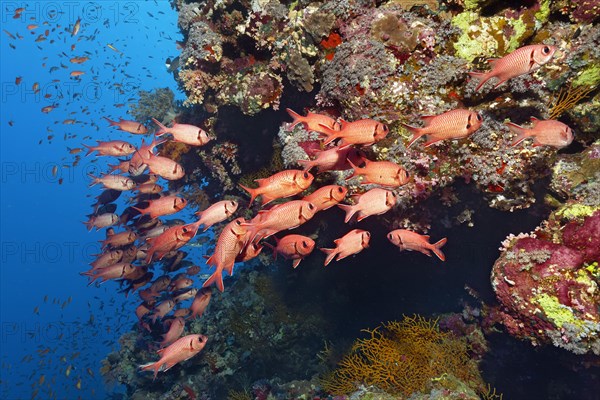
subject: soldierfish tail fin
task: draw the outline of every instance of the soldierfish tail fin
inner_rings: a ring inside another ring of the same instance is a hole
[[[259,194],[258,192],[258,188],[252,189],[254,188],[249,188],[240,184],[239,186],[243,189],[247,191],[250,195],[250,201],[248,207],[249,209],[255,199]]]
[[[297,124],[302,123],[304,122],[305,118],[292,110],[288,108],[286,108],[286,110],[291,117],[293,118],[293,122],[288,126],[288,131],[292,130]]]
[[[92,179],[92,181],[89,185],[88,187],[91,187],[99,183],[101,183],[100,182],[99,178],[90,173],[87,174],[90,179]]]
[[[339,132],[341,131],[335,131],[328,127],[328,126],[322,124],[318,124],[321,130],[319,132],[328,135],[327,139],[323,142],[323,145],[326,145],[339,138]]]
[[[346,160],[350,165],[353,169],[353,174],[346,178],[346,180],[352,179],[354,177],[361,175],[360,169],[361,171],[363,168],[356,166],[348,157]]]
[[[320,248],[320,250],[324,252],[327,255],[324,264],[324,266],[327,266],[335,257],[338,253],[337,254],[337,249],[324,248]]]
[[[114,121],[110,119],[107,117],[102,117],[108,121],[110,125],[108,126],[118,126],[120,125],[119,122]]]
[[[434,253],[441,261],[445,261],[445,257],[444,253],[440,250],[447,242],[447,238],[443,238],[437,242],[432,245],[431,249]]]
[[[159,126],[160,130],[154,134],[156,135],[154,136],[161,136],[167,133],[168,133],[168,128],[160,122],[154,118],[152,118],[152,121]]]
[[[297,163],[305,168],[302,170],[305,172],[307,172],[314,167],[314,162],[311,160],[298,160]]]
[[[99,276],[93,273],[93,268],[92,270],[81,272],[80,275],[88,277],[90,279],[87,286],[91,286],[99,277]]]
[[[488,72],[482,72],[472,71],[474,72],[469,72],[469,75],[474,79],[478,80],[479,82],[475,89],[476,92],[480,90],[480,89],[491,77]]]
[[[517,135],[516,137],[511,144],[512,148],[513,147],[517,145],[528,137],[531,136],[528,129],[518,125],[511,122],[509,122],[505,124],[509,129],[509,130]]]
[[[401,125],[411,133],[412,135],[411,139],[410,139],[408,144],[406,147],[408,148],[412,146],[419,138],[425,135],[425,131],[421,128],[412,126],[402,123]]]
[[[152,362],[145,364],[139,365],[139,370],[144,371],[154,371],[154,373],[153,382],[156,378],[159,370],[158,360],[157,362]]]
[[[338,208],[339,206],[342,210],[346,212],[346,214],[344,222],[347,223],[349,222],[353,215],[357,212],[357,208],[355,206],[343,204],[338,204]]]
[[[276,247],[271,244],[267,242],[262,243],[273,251],[273,256],[275,261],[277,261],[277,254]]]
[[[218,268],[217,268],[215,272],[205,281],[202,287],[204,287],[202,288],[208,287],[214,283],[215,283],[218,289],[222,292],[224,292],[224,287],[222,273],[222,269]]]
[[[88,156],[95,151],[96,151],[96,147],[94,146],[87,145],[85,144],[81,144],[88,149],[88,152],[84,155],[87,156]]]

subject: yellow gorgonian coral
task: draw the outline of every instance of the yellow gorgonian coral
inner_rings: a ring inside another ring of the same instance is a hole
[[[430,380],[445,374],[453,375],[473,388],[482,388],[483,384],[476,364],[470,357],[467,344],[464,338],[457,338],[450,333],[440,331],[436,320],[430,320],[416,315],[412,317],[406,317],[401,321],[391,321],[372,330],[365,330],[370,337],[356,340],[350,352],[340,362],[335,370],[321,380],[323,389],[335,395],[347,394],[355,390],[359,384],[376,386],[392,394],[407,396],[417,391],[423,391]]]

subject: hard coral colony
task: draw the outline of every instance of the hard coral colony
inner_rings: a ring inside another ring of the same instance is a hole
[[[528,206],[533,200],[524,195],[535,178],[543,176],[556,151],[572,143],[574,133],[568,125],[549,117],[548,107],[535,99],[548,98],[548,85],[561,85],[598,59],[599,29],[594,24],[583,28],[590,41],[570,41],[574,26],[550,21],[544,0],[532,8],[504,9],[493,17],[480,17],[473,2],[455,2],[445,10],[405,6],[406,2],[388,2],[375,7],[369,2],[355,1],[283,4],[275,0],[243,2],[176,2],[185,39],[176,76],[187,95],[186,106],[169,126],[165,123],[172,112],[167,106],[152,116],[141,106],[134,110],[144,123],[154,120],[161,140],[137,147],[125,141],[104,142],[89,148],[100,156],[131,157],[122,169],[123,175],[104,175],[93,180],[106,186],[87,227],[107,228],[107,246],[84,274],[92,280],[117,280],[128,294],[137,291],[143,302],[135,309],[142,343],[163,334],[174,341],[159,351],[160,360],[148,364],[148,353],[130,357],[168,383],[177,378],[165,372],[180,362],[187,369],[202,364],[206,378],[233,374],[224,360],[241,363],[246,356],[233,354],[226,337],[203,322],[213,307],[210,292],[213,283],[224,292],[223,274],[233,275],[234,265],[261,257],[263,244],[293,263],[294,269],[318,247],[327,245],[317,234],[304,236],[286,232],[321,217],[320,213],[336,205],[347,212],[345,222],[386,214],[390,219],[377,221],[386,227],[391,245],[446,259],[440,248],[446,244],[445,238],[431,244],[418,220],[401,220],[413,206],[458,177],[473,181],[489,196],[491,205],[507,210]],[[543,239],[527,238],[511,243],[493,268],[493,284],[502,307],[498,313],[509,332],[537,343],[550,342],[578,353],[598,353],[597,282],[597,253],[588,251],[598,227],[598,212],[548,232]],[[483,382],[462,341],[440,331],[435,323],[415,316],[368,331],[372,338],[360,340],[334,373],[321,382],[324,390],[337,394],[353,392],[357,382],[407,396],[444,375],[467,383],[480,394]],[[254,189],[241,176],[240,161],[247,157],[233,141],[219,138],[225,107],[232,104],[251,117],[268,108],[277,109],[284,95],[297,90],[312,93],[317,86],[316,107],[306,114],[286,109],[293,120],[279,130],[280,154],[275,148],[271,167],[263,169]],[[214,251],[206,262],[216,268],[200,290],[192,286],[200,268],[191,264],[182,248],[190,244],[201,226],[215,231]],[[324,265],[368,250],[371,241],[382,239],[363,229],[348,229],[335,239],[335,248],[320,248],[326,254]],[[167,223],[158,217],[177,214],[197,203],[205,204],[195,223]],[[122,192],[139,191],[120,217],[110,205]],[[145,134],[148,128],[140,122],[119,120],[110,124],[133,134]],[[486,72],[476,71],[476,58],[497,55]],[[246,212],[229,195],[241,195],[240,187],[250,195]],[[239,315],[234,328],[242,336],[254,331]],[[567,11],[575,21],[590,15],[580,7]],[[189,188],[176,196],[155,183],[162,178],[170,189]],[[190,188],[202,177],[207,177],[203,187],[194,197]],[[143,387],[143,379],[132,374],[123,380]],[[108,359],[105,373],[111,374],[119,363]],[[199,110],[212,116],[201,122],[192,110]],[[259,212],[249,208],[258,196],[262,202]],[[263,339],[277,344],[283,331]],[[533,117],[531,130],[516,124]],[[175,318],[187,318],[182,329],[176,330]],[[287,321],[286,310],[269,315]],[[274,245],[264,240],[283,232]],[[113,231],[117,223],[128,227],[123,233]],[[527,309],[514,303],[516,296],[527,304]],[[166,274],[155,277],[160,262]],[[269,393],[262,385],[252,393]],[[241,215],[220,228],[236,212]],[[211,346],[228,352],[221,357]],[[187,265],[186,273],[171,275]],[[353,204],[343,203],[349,193]],[[525,138],[534,137],[533,147]]]

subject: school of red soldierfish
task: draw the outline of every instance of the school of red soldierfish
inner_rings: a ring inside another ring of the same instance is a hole
[[[356,215],[358,222],[370,216],[384,214],[396,205],[396,198],[391,189],[407,184],[410,180],[408,172],[401,166],[389,161],[372,161],[359,156],[358,148],[372,145],[385,138],[389,131],[386,124],[370,119],[348,122],[313,113],[303,116],[287,109],[293,120],[288,129],[302,123],[306,130],[322,135],[324,150],[318,152],[313,160],[297,160],[305,169],[281,171],[267,178],[257,180],[258,188],[241,187],[250,194],[249,206],[260,196],[262,207],[276,200],[298,195],[310,187],[315,177],[309,172],[315,168],[318,173],[353,169],[351,177],[362,177],[361,184],[378,186],[353,197],[354,205],[342,204],[348,192],[347,188],[337,185],[324,186],[299,199],[287,201],[262,210],[252,219],[235,218],[225,226],[218,237],[214,253],[205,261],[216,270],[204,283],[202,289],[193,288],[192,276],[201,270],[196,265],[170,279],[167,274],[155,279],[149,267],[153,261],[169,259],[168,271],[175,271],[186,253],[177,252],[196,235],[201,226],[205,230],[232,217],[238,209],[238,202],[231,200],[222,200],[197,213],[198,221],[182,225],[165,225],[157,218],[178,213],[188,205],[186,199],[164,190],[157,179],[176,180],[185,176],[185,170],[178,162],[160,155],[157,147],[170,139],[156,138],[169,134],[171,140],[193,146],[205,146],[212,138],[197,126],[176,123],[170,128],[155,120],[159,129],[151,143],[136,147],[125,141],[98,142],[97,146],[88,146],[88,155],[96,151],[96,156],[131,157],[111,167],[111,173],[97,177],[91,176],[93,185],[100,184],[106,189],[97,199],[96,210],[86,223],[88,229],[109,228],[102,246],[103,250],[91,264],[92,268],[82,273],[90,279],[90,283],[117,280],[127,284],[126,293],[138,291],[142,301],[135,311],[141,327],[149,330],[160,329],[164,333],[159,352],[160,360],[141,366],[142,370],[154,370],[154,376],[195,355],[204,348],[208,338],[202,335],[188,335],[180,338],[184,330],[186,319],[200,318],[210,302],[212,283],[223,293],[223,272],[232,275],[235,263],[249,260],[259,255],[266,244],[274,253],[292,261],[294,268],[314,250],[315,240],[302,235],[290,234],[275,239],[275,245],[261,241],[281,232],[293,229],[312,219],[318,213],[336,205],[346,212],[346,224]],[[444,140],[466,138],[479,129],[483,122],[482,116],[476,112],[464,109],[455,109],[436,116],[423,116],[424,127],[404,126],[413,134],[407,146],[413,146],[422,136],[426,137],[425,147]],[[497,87],[511,78],[531,72],[548,62],[556,51],[555,47],[541,44],[522,47],[502,58],[491,61],[492,69],[488,72],[471,72],[474,78],[479,80],[477,91],[491,78],[497,78]],[[570,128],[561,122],[533,120],[532,128],[525,128],[512,123],[507,124],[510,130],[517,134],[513,146],[530,137],[534,139],[534,146],[546,145],[561,148],[570,144],[574,137]],[[429,242],[429,236],[398,228],[387,234],[387,239],[401,250],[414,250],[430,256],[432,251],[441,261],[446,259],[440,248],[447,243],[445,238],[433,244]],[[369,246],[371,235],[366,230],[354,229],[334,241],[335,248],[320,248],[326,255],[324,265],[358,253]],[[131,200],[137,204],[120,216],[114,213],[116,207],[112,203],[124,191],[138,192]],[[133,134],[147,134],[147,128],[138,122],[122,120],[112,121],[107,118],[110,125]],[[116,233],[111,226],[131,223],[126,231]],[[175,309],[178,304],[192,298],[191,307]]]

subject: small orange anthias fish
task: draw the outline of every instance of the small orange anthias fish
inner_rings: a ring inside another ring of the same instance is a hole
[[[88,149],[88,153],[87,151],[86,156],[90,155],[92,152],[97,151],[97,156],[116,156],[118,157],[130,155],[136,151],[136,148],[128,142],[117,140],[104,142],[97,141],[97,146],[91,146],[84,144],[82,145]]]
[[[337,185],[328,185],[320,188],[316,190],[312,193],[304,197],[302,200],[308,201],[315,205],[316,209],[316,212],[329,209],[331,207],[340,203],[345,197],[348,191],[345,187]]]
[[[106,117],[102,117],[109,122],[110,126],[117,126],[121,130],[134,134],[146,134],[148,131],[146,127],[142,124],[138,122],[120,119],[119,118],[119,122],[111,120]]]
[[[360,195],[356,195],[352,197],[358,197],[356,204],[352,205],[339,204],[338,207],[339,207],[346,212],[345,223],[349,222],[352,217],[355,213],[358,213],[358,222],[370,216],[383,214],[391,209],[396,203],[396,198],[391,191],[379,188],[374,188]]]
[[[362,119],[364,120],[352,121],[354,122],[341,121],[341,128],[339,131],[335,131],[324,125],[320,125],[324,134],[329,135],[323,143],[325,146],[337,139],[341,139],[340,146],[357,145],[369,146],[381,140],[386,137],[389,131],[388,127],[384,124],[372,119]]]
[[[236,258],[240,254],[247,242],[247,238],[248,228],[244,225],[245,221],[243,218],[237,218],[225,226],[218,239],[215,248],[214,254],[207,259],[207,264],[215,266],[216,268],[215,272],[204,282],[203,287],[209,287],[214,282],[222,293],[224,288],[222,273],[224,270],[232,274]]]
[[[302,260],[312,252],[315,246],[314,240],[305,236],[295,234],[291,234],[279,239],[275,238],[276,242],[276,247],[266,243],[265,244],[272,249],[275,260],[277,259],[277,253],[281,254],[286,260],[293,260],[293,268],[296,268]]]
[[[196,214],[199,218],[198,223],[204,226],[204,232],[213,225],[220,222],[224,221],[231,216],[237,211],[238,205],[237,201],[231,200],[224,200],[216,203],[210,206],[206,209],[202,211],[198,211]]]
[[[431,250],[440,260],[445,261],[445,256],[440,249],[447,241],[446,237],[433,244],[429,244],[429,235],[421,235],[415,232],[403,229],[397,229],[388,233],[387,237],[390,242],[399,247],[400,250],[418,251],[426,255],[431,257]]]
[[[210,301],[212,294],[212,290],[209,288],[203,288],[197,292],[190,308],[191,314],[186,318],[191,319],[200,318],[203,314],[207,307]]]
[[[298,163],[303,166],[305,171],[308,171],[314,167],[317,167],[319,173],[330,171],[345,170],[352,168],[348,161],[356,163],[360,162],[360,158],[358,150],[352,146],[343,148],[335,147],[329,149],[316,152],[316,156],[314,160],[298,160]]]
[[[531,117],[532,124],[531,128],[526,128],[510,122],[506,124],[512,133],[518,134],[510,146],[515,146],[527,138],[533,138],[533,146],[551,146],[560,149],[565,147],[571,144],[573,140],[573,133],[570,127],[560,121],[554,120],[540,120],[534,117]]]
[[[205,335],[193,334],[182,337],[166,348],[158,351],[158,354],[162,357],[157,361],[142,365],[138,368],[143,371],[154,370],[154,378],[155,380],[159,371],[163,372],[167,371],[175,365],[191,358],[200,352],[205,346],[208,339]]]
[[[357,176],[362,176],[363,178],[361,184],[376,184],[389,187],[398,187],[404,185],[409,182],[409,177],[407,171],[399,165],[389,161],[371,161],[363,157],[365,164],[364,168],[350,163],[354,170],[353,174],[346,179],[350,179]]]
[[[424,127],[415,127],[405,124],[401,124],[413,135],[406,147],[409,147],[422,136],[427,135],[427,140],[424,146],[427,147],[437,142],[448,139],[461,139],[469,136],[482,126],[483,118],[479,113],[465,109],[456,109],[434,116],[421,116],[424,123]]]
[[[257,196],[262,196],[262,204],[263,206],[276,199],[289,197],[297,194],[305,190],[311,185],[314,178],[313,175],[308,172],[300,170],[283,170],[269,177],[255,180],[259,184],[259,188],[248,188],[242,185],[239,185],[250,194],[251,198],[249,203],[249,207]]]
[[[321,248],[320,250],[327,254],[324,264],[326,267],[334,258],[338,261],[349,256],[357,254],[364,249],[369,247],[370,232],[359,229],[354,229],[339,239],[333,240],[337,247],[333,249],[329,248]]]
[[[291,130],[299,123],[303,124],[304,128],[309,131],[313,131],[321,133],[325,133],[322,127],[323,126],[334,131],[340,131],[341,125],[332,118],[326,115],[308,112],[306,116],[302,116],[292,110],[288,108],[286,110],[291,117],[293,118],[293,122],[288,126],[288,130]]]
[[[492,68],[489,72],[470,72],[469,75],[474,78],[479,80],[479,83],[475,90],[477,91],[490,79],[494,77],[499,80],[494,87],[495,89],[508,80],[515,77],[533,72],[551,60],[558,47],[542,44],[524,46],[501,58],[488,60]]]
[[[174,141],[194,146],[202,146],[208,143],[211,139],[206,131],[193,125],[174,123],[172,127],[168,128],[157,120],[153,118],[151,119],[159,126],[160,130],[154,135],[161,136],[168,133],[172,135]]]
[[[148,206],[145,208],[131,207],[140,212],[142,215],[149,214],[151,218],[156,218],[160,216],[164,216],[169,215],[176,213],[185,208],[187,204],[187,200],[183,198],[172,195],[170,196],[161,197],[154,200],[147,200]]]
[[[270,236],[276,233],[284,230],[296,228],[309,220],[315,215],[316,211],[315,205],[307,201],[301,200],[294,200],[285,203],[279,204],[268,210],[261,210],[255,218],[249,222],[242,224],[249,227],[248,237],[250,241],[259,240]]]

